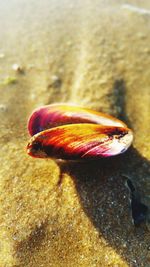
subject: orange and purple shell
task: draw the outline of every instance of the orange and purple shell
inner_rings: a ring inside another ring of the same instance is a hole
[[[29,118],[28,127],[29,132],[32,137],[27,146],[27,151],[30,156],[40,158],[52,158],[70,160],[91,159],[95,159],[117,155],[126,151],[131,144],[133,139],[133,134],[126,124],[119,120],[109,115],[81,107],[67,104],[53,104],[51,105],[44,106],[35,110]]]

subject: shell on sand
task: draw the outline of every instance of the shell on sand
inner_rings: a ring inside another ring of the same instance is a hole
[[[33,112],[29,120],[28,126],[29,132],[33,136],[29,142],[27,149],[28,154],[34,157],[45,158],[53,158],[74,160],[83,159],[94,159],[113,156],[125,152],[131,144],[133,139],[132,131],[121,121],[111,116],[88,109],[76,106],[56,104],[57,105],[51,105],[39,108]]]

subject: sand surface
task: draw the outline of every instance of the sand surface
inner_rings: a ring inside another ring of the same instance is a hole
[[[150,6],[150,0],[107,1],[103,0],[59,0],[20,0],[0,0],[0,119],[1,123],[0,138],[1,145],[0,156],[1,167],[0,172],[0,267],[90,267],[129,267],[150,267],[150,237],[149,226],[150,216],[148,211],[139,227],[135,227],[132,219],[129,190],[125,185],[127,177],[132,181],[139,195],[140,200],[146,207],[150,208],[150,152],[149,148],[150,140]],[[26,125],[29,115],[35,107],[56,102],[66,102],[78,104],[111,114],[124,120],[134,131],[134,140],[132,148],[125,154],[111,159],[80,163],[57,162],[53,160],[47,160],[33,159],[26,154],[25,148],[29,138]],[[17,72],[14,64],[18,64],[20,68]]]

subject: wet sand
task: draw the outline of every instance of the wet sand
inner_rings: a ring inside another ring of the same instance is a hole
[[[1,160],[0,179],[0,267],[30,267],[39,266],[95,267],[119,266],[146,267],[150,266],[150,242],[149,224],[150,216],[148,211],[145,221],[136,228],[133,224],[130,201],[130,193],[126,185],[126,176],[130,179],[138,192],[141,202],[149,208],[150,204],[150,152],[149,148],[150,140],[150,68],[150,4],[148,0],[140,1],[128,1],[129,6],[123,1],[100,1],[96,0],[74,1],[65,0],[59,1],[54,0],[36,1],[15,0],[5,1],[0,0],[0,114],[1,128],[0,135],[1,149],[0,156]],[[29,116],[34,108],[56,102],[69,102],[85,106],[111,114],[125,121],[134,130],[134,140],[132,148],[125,154],[111,159],[81,163],[57,162],[53,160],[47,160],[33,159],[26,154],[25,148],[29,138],[26,125]],[[19,64],[22,71],[15,71],[13,64]]]

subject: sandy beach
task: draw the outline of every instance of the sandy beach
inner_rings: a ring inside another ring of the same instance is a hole
[[[0,158],[1,165],[0,172],[0,267],[139,267],[150,267],[150,172],[150,66],[150,2],[146,0],[113,1],[95,0],[74,1],[70,0],[38,0],[22,1],[16,0],[4,1],[0,0],[0,119],[1,123],[0,138],[1,147]],[[62,102],[73,103],[110,114],[124,121],[134,132],[134,141],[132,147],[124,154],[112,158],[89,162],[58,162],[52,159],[47,160],[30,158],[25,151],[29,138],[27,127],[27,122],[31,113],[35,108],[56,102]],[[135,188],[138,201],[147,208],[138,226],[134,226],[131,205],[131,197],[132,193],[127,186],[127,178]]]

